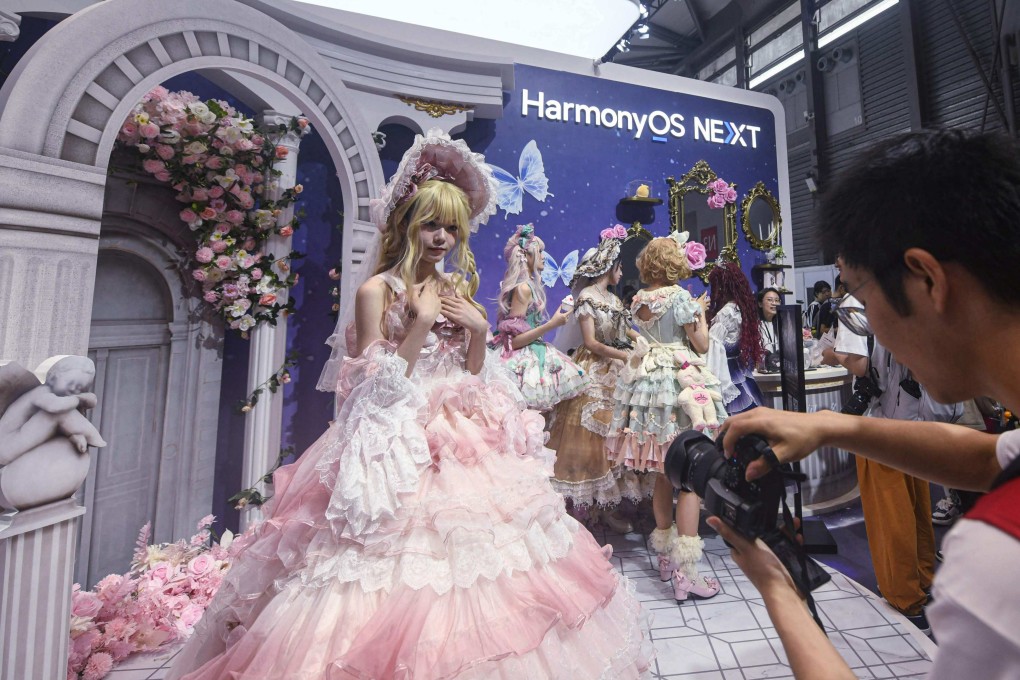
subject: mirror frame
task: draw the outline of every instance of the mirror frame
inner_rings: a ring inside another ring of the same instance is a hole
[[[678,180],[667,176],[668,192],[668,203],[671,232],[685,231],[683,204],[686,193],[697,192],[706,196],[709,194],[708,184],[718,179],[717,175],[704,160],[699,160],[691,169]],[[723,208],[724,242],[715,261],[706,263],[705,267],[695,273],[707,285],[709,274],[719,261],[731,261],[740,264],[736,248],[737,241],[736,224],[736,204],[727,203]],[[735,188],[736,184],[730,183],[731,187]]]
[[[778,201],[775,197],[762,182],[758,181],[741,202],[741,225],[750,246],[758,251],[769,251],[777,246],[782,225],[781,209]],[[775,227],[771,239],[761,239],[752,231],[750,223],[750,208],[755,200],[762,200],[772,209]]]

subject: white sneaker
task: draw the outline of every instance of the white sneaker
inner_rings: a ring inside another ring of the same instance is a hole
[[[948,497],[944,497],[937,502],[935,510],[932,513],[932,520],[933,524],[943,526],[952,524],[962,514],[960,508]]]

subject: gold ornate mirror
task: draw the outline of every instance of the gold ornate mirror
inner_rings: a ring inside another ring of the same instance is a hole
[[[709,274],[719,260],[739,262],[736,250],[736,202],[727,202],[720,208],[710,207],[708,200],[714,192],[710,184],[720,179],[704,160],[699,160],[694,167],[678,180],[668,176],[669,193],[668,197],[671,231],[687,231],[691,241],[701,242],[710,256],[716,252],[715,258],[696,274],[707,284]],[[735,188],[734,184],[729,184],[729,188]]]
[[[743,200],[741,204],[741,225],[750,246],[760,251],[769,251],[778,245],[782,221],[779,202],[760,180],[750,191]]]

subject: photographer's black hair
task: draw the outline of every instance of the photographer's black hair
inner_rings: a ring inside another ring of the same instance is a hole
[[[828,282],[821,280],[816,281],[813,287],[813,295],[817,296],[821,293],[827,290],[831,290],[832,288]]]
[[[818,232],[820,244],[826,255],[841,255],[845,264],[870,271],[895,310],[907,316],[911,311],[903,289],[904,252],[913,246],[927,251],[940,261],[960,263],[982,284],[991,298],[1014,307],[1020,299],[1020,145],[1003,134],[940,129],[903,133],[880,142],[858,157],[823,195]]]

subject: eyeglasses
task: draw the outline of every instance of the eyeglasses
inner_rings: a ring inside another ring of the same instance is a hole
[[[871,327],[866,315],[865,309],[852,295],[848,294],[836,309],[836,314],[842,328],[856,335],[863,336],[868,336],[873,334]],[[861,286],[858,286],[856,290],[859,290]]]

